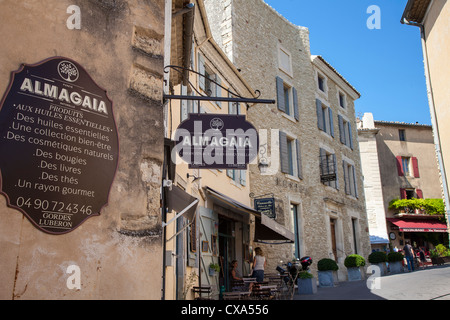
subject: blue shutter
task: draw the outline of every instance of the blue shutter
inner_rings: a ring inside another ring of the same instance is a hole
[[[349,146],[353,151],[353,143],[352,134],[352,130],[350,122],[347,122],[348,128],[349,142]]]
[[[279,110],[285,112],[286,112],[285,102],[284,93],[284,84],[283,79],[279,77],[276,77],[276,81],[277,99],[277,105]]]
[[[318,128],[323,131],[325,131],[325,125],[323,115],[322,104],[320,100],[318,99],[316,99],[316,109],[318,124]]]
[[[353,180],[355,193],[354,195],[357,199],[358,197],[357,184],[356,173],[355,168],[356,167],[352,166],[353,176]]]
[[[333,117],[333,113],[331,108],[328,108],[329,121],[330,127],[330,132],[329,132],[332,137],[334,137],[334,126]]]
[[[298,122],[299,120],[299,109],[298,100],[298,96],[296,88],[292,87],[293,103],[294,113],[294,117]]]
[[[301,179],[303,179],[302,168],[301,154],[301,150],[300,141],[298,140],[296,140],[296,145],[297,163],[297,169],[298,177]]]
[[[289,166],[288,153],[287,140],[287,136],[285,132],[280,131],[279,134],[279,139],[280,155],[281,171],[284,173],[289,173]]]
[[[204,78],[205,72],[204,59],[202,55],[199,52],[198,57],[198,63],[199,63],[198,67],[198,71],[201,75],[197,76],[199,77],[199,86],[204,92],[205,90],[205,76]]]
[[[340,141],[343,144],[347,143],[346,142],[345,133],[343,117],[340,115],[338,115],[338,123],[339,125]]]

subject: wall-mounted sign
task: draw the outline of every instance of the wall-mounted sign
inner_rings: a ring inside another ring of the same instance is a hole
[[[189,168],[206,169],[246,169],[248,164],[255,159],[258,153],[259,144],[259,140],[257,131],[253,125],[245,120],[245,116],[241,115],[215,114],[190,114],[189,118],[180,124],[175,133],[175,141],[176,145],[174,149],[183,160],[189,164]]]
[[[260,212],[273,219],[277,218],[276,217],[275,204],[275,199],[273,198],[262,198],[260,199],[254,199],[254,206],[255,210]]]
[[[98,215],[101,209],[108,201],[109,191],[118,165],[118,136],[113,114],[112,103],[107,96],[105,90],[99,87],[81,66],[73,60],[55,56],[34,65],[22,65],[20,69],[12,73],[10,84],[0,104],[0,190],[7,198],[8,206],[18,209],[39,229],[50,234],[63,234],[73,230],[90,217]]]

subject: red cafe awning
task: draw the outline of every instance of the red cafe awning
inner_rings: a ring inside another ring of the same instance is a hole
[[[399,227],[399,231],[404,232],[448,232],[447,225],[441,222],[433,220],[404,220],[396,218],[387,218],[387,220]]]

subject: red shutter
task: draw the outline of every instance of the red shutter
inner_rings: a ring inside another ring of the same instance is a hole
[[[400,191],[401,195],[401,199],[406,199],[407,197],[406,189],[401,188]]]
[[[417,198],[422,199],[423,199],[423,193],[421,189],[416,189]]]
[[[418,178],[420,177],[419,172],[418,163],[418,159],[416,157],[412,157],[412,163],[413,167],[414,177]]]
[[[397,161],[398,175],[400,176],[404,176],[404,172],[402,166],[402,157],[400,156],[398,156],[396,157]]]

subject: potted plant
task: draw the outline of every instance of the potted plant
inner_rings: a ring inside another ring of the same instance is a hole
[[[318,274],[319,286],[324,287],[333,287],[335,282],[337,282],[337,272],[336,272],[339,268],[337,264],[333,259],[328,258],[324,258],[318,261]]]
[[[220,266],[218,264],[212,263],[209,266],[209,275],[211,276],[215,276],[220,270]]]
[[[370,254],[368,258],[369,262],[373,265],[377,265],[379,268],[380,272],[380,276],[382,276],[386,275],[387,271],[386,265],[387,257],[386,253],[381,251],[375,251]]]
[[[298,286],[298,294],[315,294],[317,291],[317,284],[313,275],[308,271],[300,271],[298,274],[297,284]]]
[[[389,263],[390,274],[394,274],[403,272],[403,261],[404,257],[402,253],[398,252],[391,252],[387,255],[387,259]]]
[[[447,262],[450,262],[450,250],[443,245],[439,244],[434,249],[430,251],[430,257],[432,261],[433,265],[441,265]]]
[[[351,281],[355,281],[362,280],[361,266],[362,267],[364,267],[366,263],[365,259],[361,256],[357,254],[352,254],[348,256],[347,256],[344,262],[345,267],[347,268],[348,274],[348,280]]]

